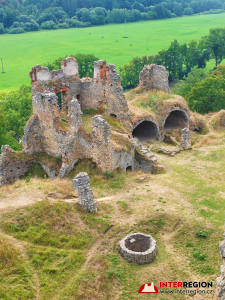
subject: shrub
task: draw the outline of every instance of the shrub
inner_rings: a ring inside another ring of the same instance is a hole
[[[5,32],[5,28],[4,27],[0,25],[0,34],[4,34]]]
[[[183,12],[184,15],[192,15],[193,13],[193,9],[190,7],[186,8],[185,8]]]
[[[206,231],[198,230],[197,229],[196,234],[198,237],[206,238],[208,234]]]
[[[69,28],[69,25],[66,23],[59,23],[58,26],[60,29],[64,29]]]
[[[201,261],[205,261],[207,257],[207,255],[202,252],[200,251],[202,250],[195,250],[193,255],[194,257],[195,258]]]
[[[56,23],[52,21],[45,21],[47,22],[43,22],[40,27],[42,29],[50,30],[53,29],[58,29],[58,27]]]
[[[103,173],[103,178],[106,179],[113,178],[114,176],[114,174],[110,172],[106,171]]]
[[[21,27],[17,27],[19,28],[14,28],[10,29],[9,34],[17,34],[24,33],[24,29]]]

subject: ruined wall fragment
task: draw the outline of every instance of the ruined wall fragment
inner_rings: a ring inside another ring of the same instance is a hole
[[[7,145],[1,147],[2,154],[0,156],[0,186],[6,185],[14,182],[26,173],[29,169],[32,163],[36,161],[36,160],[33,156],[29,156],[22,152],[18,152],[14,151]]]
[[[165,67],[160,65],[150,64],[152,65],[145,65],[143,69],[140,73],[139,78],[139,85],[142,86],[149,88],[156,88],[164,91],[168,93],[170,93],[170,89],[168,83],[168,81],[169,73],[167,72]]]
[[[112,151],[110,143],[111,127],[103,118],[101,115],[96,115],[96,116],[92,118],[92,123],[93,145],[93,152],[92,156],[94,160],[98,165],[100,169],[104,171],[112,169]]]
[[[43,133],[41,128],[40,121],[37,115],[32,115],[28,121],[24,129],[23,144],[23,150],[25,153],[30,155],[33,154],[40,152],[42,152],[42,137]]]
[[[82,121],[81,116],[83,114],[81,110],[80,105],[77,99],[73,98],[74,99],[70,102],[68,110],[68,113],[67,118],[68,116],[70,126],[74,132],[78,132],[78,127],[82,125]]]
[[[68,58],[63,59],[61,63],[61,68],[63,72],[66,76],[71,76],[76,75],[74,76],[79,76],[78,70],[79,68],[78,64],[75,58],[71,57],[66,57]]]
[[[72,184],[74,189],[75,188],[76,189],[78,196],[78,200],[85,210],[95,213],[97,212],[97,203],[94,199],[94,197],[90,184],[90,180],[87,173],[83,172],[81,173],[80,173],[74,178]]]
[[[183,128],[185,129],[182,129],[181,135],[181,139],[180,146],[184,149],[189,149],[191,146],[191,131],[187,128]]]

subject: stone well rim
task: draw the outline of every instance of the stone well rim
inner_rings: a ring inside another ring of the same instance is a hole
[[[150,254],[152,252],[156,249],[156,242],[152,236],[142,233],[139,232],[135,233],[131,233],[125,236],[119,243],[121,248],[125,250],[126,250],[127,253],[143,256],[144,255]],[[150,239],[150,247],[146,251],[140,252],[135,251],[131,250],[125,246],[125,244],[126,240],[130,238],[130,237],[134,237],[136,235],[141,235]]]

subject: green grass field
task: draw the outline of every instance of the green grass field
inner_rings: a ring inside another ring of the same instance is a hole
[[[0,73],[0,91],[9,91],[18,88],[22,83],[30,84],[29,72],[32,66],[36,64],[42,64],[62,56],[79,53],[90,54],[92,53],[101,59],[116,65],[117,69],[127,63],[134,57],[154,54],[163,49],[167,49],[171,42],[176,39],[181,43],[189,42],[194,39],[198,40],[203,36],[207,34],[210,28],[220,27],[224,26],[224,14],[218,14],[216,15],[201,15],[188,17],[131,23],[127,23],[127,39],[123,38],[124,34],[124,24],[113,24],[88,28],[70,29],[64,30],[48,31],[30,32],[22,34],[14,35],[7,34],[0,36],[0,57],[3,58],[5,73]],[[116,42],[116,34],[118,37],[118,42]],[[132,46],[129,45],[132,38]],[[102,39],[102,30],[104,37]],[[89,36],[89,29],[91,34]]]

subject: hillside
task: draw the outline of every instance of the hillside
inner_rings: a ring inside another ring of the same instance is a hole
[[[215,279],[219,273],[220,259],[217,243],[222,239],[224,216],[224,203],[225,186],[221,180],[224,175],[224,146],[225,138],[224,131],[216,131],[211,127],[207,135],[192,133],[192,149],[178,154],[172,157],[161,154],[156,154],[159,161],[164,164],[166,173],[157,175],[152,175],[140,173],[114,173],[114,177],[108,179],[95,172],[94,166],[88,159],[79,164],[68,179],[60,180],[40,179],[33,177],[27,183],[24,178],[12,185],[2,187],[0,196],[1,218],[1,241],[0,245],[1,265],[0,277],[2,281],[0,295],[4,299],[139,299],[138,289],[143,284],[152,280],[158,286],[160,281],[213,281],[213,296],[215,292]],[[118,251],[118,241],[130,232],[142,232],[150,234],[156,239],[159,251],[157,260],[153,264],[140,266],[131,264],[122,258]],[[80,170],[87,171],[91,179],[91,186],[98,204],[98,215],[83,212],[76,202],[76,193],[72,187],[71,180]],[[165,295],[155,295],[154,299],[180,299],[181,295]],[[212,299],[211,295],[198,295],[195,299]],[[205,120],[215,120],[216,116],[206,115]],[[159,143],[160,147],[168,148],[167,144]],[[151,148],[153,143],[144,144]],[[184,295],[182,299],[190,299]]]

